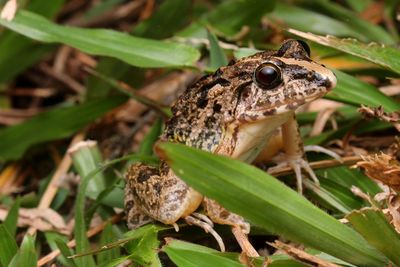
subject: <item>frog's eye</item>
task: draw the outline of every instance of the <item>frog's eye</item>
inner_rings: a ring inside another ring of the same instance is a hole
[[[309,46],[305,41],[301,40],[296,40],[303,48],[307,54],[308,56],[309,57],[310,57],[311,51],[310,47]]]
[[[277,86],[281,81],[281,72],[279,68],[273,64],[271,63],[265,63],[257,67],[257,68],[254,73],[254,80],[258,85],[259,86],[264,89],[271,89]]]

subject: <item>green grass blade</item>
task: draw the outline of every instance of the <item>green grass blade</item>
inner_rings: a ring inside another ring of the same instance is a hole
[[[109,110],[118,106],[123,103],[126,99],[125,97],[109,97],[106,99],[100,99],[91,101],[77,106],[58,108],[41,114],[20,124],[2,129],[0,129],[0,162],[3,160],[17,159],[22,156],[25,151],[31,146],[42,142],[54,140],[67,137],[73,134],[78,130],[96,119]]]
[[[306,39],[313,41],[322,45],[328,46],[336,49],[367,60],[383,67],[391,70],[397,73],[400,73],[400,61],[398,60],[400,57],[400,51],[396,48],[391,46],[383,45],[376,43],[363,43],[353,39],[343,39],[332,36],[321,36],[309,33],[306,33],[294,30],[288,30],[292,33]]]
[[[387,96],[382,93],[375,87],[352,76],[338,70],[334,70],[334,72],[337,77],[338,82],[336,87],[326,97],[326,98],[345,103],[358,106],[362,104],[375,107],[379,106],[383,106],[385,110],[391,112],[400,109],[400,104],[392,98]]]
[[[69,248],[65,242],[59,238],[58,237],[55,241],[56,245],[60,251],[62,256],[64,257],[63,260],[65,265],[69,267],[75,267],[77,266],[74,260],[75,259],[68,258],[71,257],[73,255],[73,251]]]
[[[273,20],[278,22],[283,21],[288,27],[303,31],[316,33],[317,34],[327,34],[331,35],[347,37],[349,36],[357,38],[364,41],[368,41],[368,37],[364,35],[360,32],[355,30],[349,25],[342,21],[338,20],[317,12],[292,5],[286,4],[281,2],[277,3],[275,8],[267,17]]]
[[[12,260],[9,265],[9,267],[36,267],[37,265],[37,260],[38,256],[36,251],[35,248],[35,238],[27,233],[24,238],[22,242],[21,246],[19,250]]]
[[[342,224],[335,219],[316,207],[304,198],[271,176],[256,168],[233,159],[215,155],[179,144],[163,143],[158,146],[158,151],[167,161],[177,175],[200,192],[216,200],[228,209],[245,217],[255,224],[268,230],[281,235],[289,239],[315,248],[351,263],[372,266],[381,266],[387,262],[386,258],[373,248],[357,233],[349,227]]]
[[[110,263],[111,260],[120,257],[120,247],[116,247],[111,249],[101,252],[97,254],[97,263],[100,265],[104,265]],[[113,226],[111,224],[107,224],[102,233],[100,239],[100,243],[98,244],[102,247],[116,240],[117,238],[113,230]]]
[[[208,39],[210,43],[210,56],[209,69],[210,67],[212,71],[214,71],[220,67],[228,64],[228,61],[224,53],[223,49],[219,46],[217,37],[212,32],[208,31]]]
[[[132,32],[133,35],[149,38],[156,39],[161,39],[170,37],[174,33],[179,30],[188,22],[191,6],[191,0],[170,0],[168,1],[164,1],[156,11],[154,12],[150,18],[140,23],[136,26]]]
[[[16,233],[17,227],[17,223],[19,215],[20,202],[20,198],[18,197],[17,197],[14,203],[11,208],[10,208],[6,218],[5,219],[3,224],[7,229],[10,235],[14,237]]]
[[[13,21],[0,20],[0,24],[5,27],[35,40],[47,43],[62,43],[70,46],[92,55],[99,55],[117,58],[129,64],[140,67],[166,67],[193,66],[200,55],[198,51],[192,47],[183,44],[159,41],[130,36],[130,35],[116,31],[101,29],[90,29],[62,26],[55,24],[41,16],[27,11],[20,10]]]
[[[11,260],[17,252],[18,251],[18,247],[15,240],[14,240],[13,236],[11,236],[6,227],[4,224],[0,224],[0,262],[1,266],[8,266]]]
[[[204,21],[208,24],[214,29],[228,37],[232,37],[241,31],[243,26],[254,27],[259,23],[263,15],[273,9],[275,2],[274,0],[263,1],[255,0],[231,0],[227,1],[224,1],[205,16]]]
[[[396,232],[393,226],[388,222],[383,213],[379,210],[375,208],[365,208],[360,210],[354,211],[348,215],[346,217],[352,225],[369,243],[380,251],[390,259],[396,266],[400,266],[400,234]]]
[[[237,261],[221,256],[218,251],[201,246],[193,244],[186,242],[175,240],[169,240],[163,249],[172,261],[179,267],[186,267],[209,266],[242,267],[244,266]]]

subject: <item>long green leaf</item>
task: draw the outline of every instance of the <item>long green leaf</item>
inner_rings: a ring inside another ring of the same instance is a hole
[[[20,199],[21,198],[17,197],[14,203],[11,208],[10,208],[6,218],[4,221],[4,225],[7,229],[11,236],[15,236],[17,228],[17,223],[19,215],[20,201]]]
[[[275,9],[266,16],[274,21],[280,22],[283,21],[288,27],[303,31],[309,31],[318,34],[326,34],[346,37],[351,36],[357,38],[361,40],[368,41],[368,37],[363,34],[362,33],[351,28],[351,26],[342,21],[335,19],[320,13],[315,12],[311,10],[287,4],[281,2],[277,2]]]
[[[11,80],[16,75],[39,60],[46,54],[55,49],[55,45],[48,45],[38,44],[26,37],[10,31],[6,31],[1,33],[0,34],[0,83]],[[66,0],[54,0],[50,1],[44,0],[30,0],[27,9],[48,18],[53,17],[61,7]]]
[[[254,0],[227,0],[229,1],[224,1],[210,12],[206,14],[204,18],[204,22],[208,24],[213,28],[222,33],[228,37],[231,37],[240,32],[243,26],[253,27],[260,22],[261,19],[264,14],[272,10],[275,4],[275,0],[264,1]]]
[[[179,144],[163,143],[158,146],[158,151],[167,161],[177,175],[200,192],[222,204],[226,208],[245,217],[255,224],[268,230],[279,234],[294,241],[303,243],[351,263],[370,266],[381,266],[388,261],[377,250],[373,248],[357,233],[349,227],[342,224],[312,204],[292,190],[271,176],[256,168],[241,162],[225,157],[215,155]]]
[[[0,130],[0,161],[19,158],[32,145],[47,141],[68,137],[109,110],[123,103],[127,99],[124,97],[110,97],[106,99],[93,100],[77,106],[61,108],[57,108],[51,111],[45,112],[35,117],[20,124]]]
[[[35,237],[31,236],[32,235],[26,234],[22,242],[21,246],[19,250],[12,260],[9,265],[9,267],[36,267],[37,265],[37,260],[38,256],[36,251],[35,248]]]
[[[8,266],[11,260],[17,252],[18,251],[18,247],[14,238],[10,234],[7,229],[3,224],[0,224],[0,262],[1,266]]]
[[[354,211],[347,216],[346,217],[353,226],[369,243],[380,251],[390,259],[396,266],[400,266],[400,234],[396,232],[393,226],[388,222],[383,213],[379,210],[375,208],[365,208],[360,210]]]
[[[395,111],[400,109],[400,104],[392,99],[394,98],[386,96],[375,87],[352,76],[338,70],[334,70],[334,72],[337,77],[338,82],[336,87],[326,97],[326,98],[345,103],[358,106],[362,104],[375,107],[379,106],[383,106],[385,110],[390,112]]]
[[[392,70],[395,72],[400,73],[400,50],[394,47],[383,45],[376,43],[370,43],[368,44],[360,42],[354,39],[342,39],[332,36],[321,36],[310,33],[305,33],[300,31],[292,30],[288,30],[292,33],[299,36],[326,46],[328,46],[336,49],[365,59],[381,66]]]
[[[208,34],[208,39],[210,43],[210,59],[209,66],[213,72],[214,71],[220,67],[228,64],[228,61],[225,55],[223,50],[219,45],[217,37],[213,33],[209,31]]]
[[[163,248],[163,249],[172,261],[179,267],[186,267],[209,266],[215,266],[238,267],[243,267],[243,265],[237,261],[222,256],[218,251],[197,245],[181,241],[175,240],[170,240]]]
[[[35,40],[48,43],[62,43],[73,47],[92,55],[99,55],[113,57],[117,58],[132,65],[140,67],[164,67],[193,66],[199,57],[199,52],[195,49],[187,45],[175,43],[158,41],[131,36],[127,34],[115,31],[102,29],[90,29],[62,26],[55,24],[41,16],[28,11],[20,10],[13,21],[0,20],[0,24],[10,29]]]

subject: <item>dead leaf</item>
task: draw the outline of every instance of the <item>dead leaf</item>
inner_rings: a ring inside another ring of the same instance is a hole
[[[398,191],[400,190],[400,162],[393,157],[383,153],[379,153],[381,154],[377,154],[366,156],[362,156],[363,160],[356,163],[356,166],[364,169],[366,175],[371,178],[378,180],[395,190]]]
[[[1,12],[0,17],[2,19],[6,19],[4,20],[10,21],[14,19],[17,9],[17,0],[9,0],[5,5]]]
[[[63,218],[55,211],[49,208],[43,209],[34,208],[30,209],[24,208],[19,208],[19,215],[17,223],[18,227],[32,227],[37,229],[41,231],[46,231],[55,230],[61,233],[65,234],[69,234],[65,223]],[[0,220],[4,221],[8,213],[8,210],[4,208],[0,208]]]
[[[399,234],[400,232],[400,198],[398,194],[389,196],[388,201],[387,203],[390,216],[391,216],[390,221],[390,222],[394,227]]]
[[[273,243],[267,243],[277,249],[284,251],[285,253],[294,258],[302,262],[310,264],[311,266],[330,267],[339,267],[339,266],[333,263],[329,262],[310,254],[306,253],[306,252],[291,245],[283,243],[283,242],[277,240]]]

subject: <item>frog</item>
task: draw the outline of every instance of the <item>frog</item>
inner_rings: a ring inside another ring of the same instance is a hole
[[[277,51],[262,51],[250,56],[231,61],[227,66],[221,67],[214,72],[201,78],[193,84],[180,96],[172,107],[172,117],[166,122],[164,131],[159,138],[159,142],[166,141],[180,143],[216,154],[228,156],[251,164],[277,129],[281,128],[284,142],[284,157],[277,167],[288,166],[292,167],[296,175],[298,188],[302,188],[302,169],[313,179],[317,181],[316,177],[304,155],[304,151],[295,114],[296,110],[307,103],[322,97],[336,86],[336,77],[330,69],[310,59],[310,48],[304,41],[291,39],[282,43]],[[136,163],[130,166],[126,173],[125,206],[129,228],[134,229],[154,220],[178,228],[176,222],[181,219],[192,225],[197,225],[213,235],[217,240],[222,251],[225,249],[222,239],[213,229],[213,223],[229,225],[243,251],[250,256],[258,255],[247,239],[250,228],[249,222],[239,215],[229,211],[215,201],[201,194],[189,186],[162,161],[159,167],[149,166],[142,163]],[[195,212],[202,206],[204,213]]]

